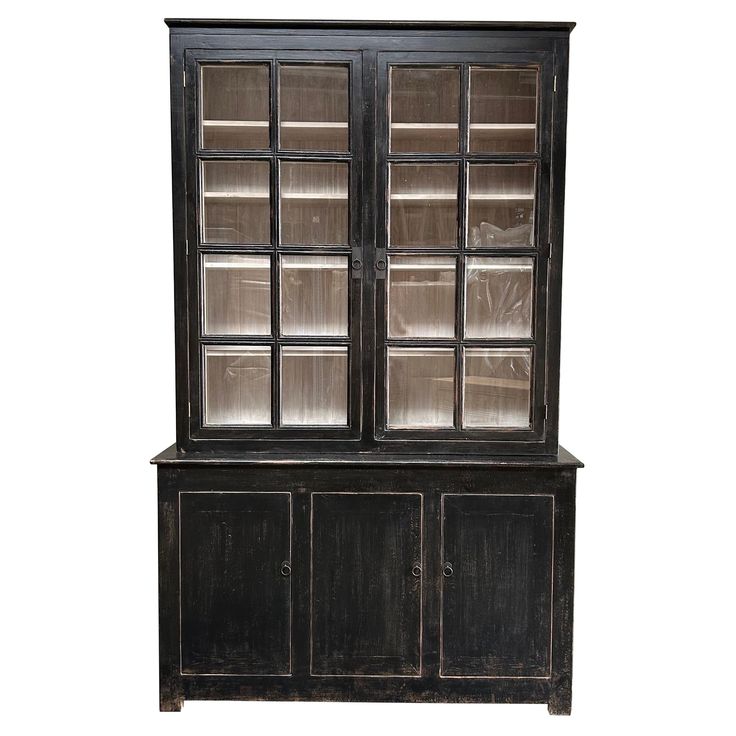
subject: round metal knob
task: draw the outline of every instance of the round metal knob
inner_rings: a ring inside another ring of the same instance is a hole
[[[386,269],[387,265],[387,264],[386,260],[382,259],[378,259],[375,265],[377,270],[382,271]]]
[[[356,270],[360,270],[362,267],[362,262],[360,259],[356,258],[352,260],[352,268]]]
[[[291,566],[289,561],[284,561],[281,565],[280,570],[281,574],[286,577],[288,577],[291,573]]]
[[[412,575],[416,577],[420,577],[422,568],[419,564],[415,564],[412,568]]]
[[[452,576],[454,572],[452,564],[448,562],[445,562],[442,569],[442,573],[445,577],[449,577]]]

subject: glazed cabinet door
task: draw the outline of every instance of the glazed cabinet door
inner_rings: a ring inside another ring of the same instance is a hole
[[[359,441],[361,434],[362,221],[359,214],[362,186],[362,79],[360,54],[354,52],[238,51],[189,52],[187,67],[188,226],[190,398],[188,407],[190,439],[240,442],[270,449],[279,441]]]
[[[422,495],[410,493],[316,493],[312,495],[311,624],[311,674],[339,676],[419,676],[421,672],[422,525]]]
[[[287,493],[244,493],[184,492],[180,494],[181,668],[182,674],[289,675],[291,670],[291,495]]]
[[[552,496],[536,495],[523,496],[464,494],[443,494],[442,500],[441,677],[548,677],[550,673],[550,653],[554,501]]]

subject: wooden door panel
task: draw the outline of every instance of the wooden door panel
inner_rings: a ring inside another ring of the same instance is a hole
[[[420,674],[421,602],[421,535],[422,501],[420,494],[349,493],[321,494],[312,495],[312,675],[362,675],[411,676]]]
[[[542,677],[549,676],[553,532],[553,499],[549,496],[517,496],[458,494],[445,494],[442,499],[443,551],[441,676],[510,677]]]
[[[289,493],[181,493],[181,665],[183,674],[290,674],[291,585],[288,568],[282,564],[290,561],[291,502]]]

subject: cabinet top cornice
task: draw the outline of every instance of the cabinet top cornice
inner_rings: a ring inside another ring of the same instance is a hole
[[[575,26],[575,22],[522,22],[500,21],[412,21],[402,20],[383,21],[355,20],[303,20],[226,19],[166,18],[165,23],[172,29],[187,29],[191,30],[241,28],[306,29],[373,31],[373,30],[401,31],[451,31],[474,30],[483,31],[546,32],[569,34]]]

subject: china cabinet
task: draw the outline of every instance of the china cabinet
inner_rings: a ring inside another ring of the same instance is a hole
[[[546,703],[552,713],[570,713],[575,480],[580,463],[557,443],[568,38],[572,23],[469,23],[170,20],[177,426],[176,444],[158,456],[161,710],[178,710],[185,699],[288,699]]]

